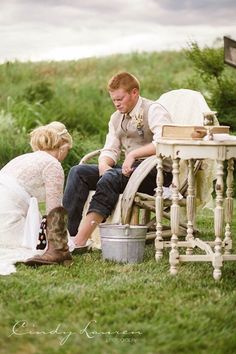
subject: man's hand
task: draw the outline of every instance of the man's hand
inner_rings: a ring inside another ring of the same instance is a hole
[[[99,175],[100,177],[104,175],[105,172],[111,169],[112,169],[112,167],[107,165],[105,166],[106,165],[102,166],[104,165],[100,166],[100,164],[98,168],[99,172]]]
[[[122,174],[128,177],[131,175],[134,169],[133,166],[132,168],[134,161],[135,163],[135,159],[132,153],[132,152],[128,154],[125,159],[122,165]]]
[[[132,151],[128,154],[127,155],[124,162],[122,166],[122,172],[125,176],[129,177],[133,171],[135,169],[132,167],[136,159],[144,157],[145,158],[149,156],[153,155],[156,153],[156,149],[154,144],[152,143],[150,143],[143,146]]]
[[[101,176],[108,170],[113,168],[114,162],[113,160],[108,157],[103,157],[99,159],[98,167],[99,171],[99,176]]]

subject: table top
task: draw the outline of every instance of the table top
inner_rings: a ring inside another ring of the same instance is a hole
[[[161,138],[157,140],[156,148],[157,156],[163,156],[172,158],[191,159],[205,159],[207,158],[215,160],[227,160],[232,158],[236,159],[236,140],[219,141],[215,140],[209,140],[209,141],[198,139],[174,139]]]
[[[177,139],[161,138],[157,140],[157,144],[176,145],[181,145],[206,146],[236,146],[236,137],[235,135],[235,140],[225,140],[221,141],[217,140],[213,140],[193,139]]]

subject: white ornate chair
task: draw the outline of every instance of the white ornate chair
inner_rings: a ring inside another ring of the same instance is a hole
[[[106,223],[139,224],[144,224],[148,226],[148,230],[147,239],[155,238],[155,196],[152,196],[137,192],[140,184],[147,175],[157,163],[156,155],[147,158],[138,166],[131,176],[127,185],[122,195],[120,195],[117,205],[112,215],[107,219]],[[170,91],[162,95],[157,101],[169,111],[171,115],[173,124],[184,125],[196,125],[205,126],[204,116],[209,115],[213,117],[212,125],[219,125],[214,113],[211,111],[201,93],[196,91],[184,89]],[[201,169],[199,169],[200,164],[198,161],[195,167],[197,185],[197,204],[202,207],[207,204],[211,199],[213,175],[212,171],[214,167],[211,163],[201,163]],[[180,192],[184,196],[187,189],[187,168],[183,163],[180,173],[180,181],[181,185]],[[91,159],[100,154],[100,149],[88,154],[81,159],[80,164],[86,163]],[[99,232],[96,228],[92,236],[95,248],[100,248],[100,241]],[[169,219],[169,208],[171,201],[166,199],[165,203],[163,216]],[[90,191],[88,199],[84,208],[84,215],[85,215],[94,191]],[[184,233],[186,226],[183,221],[180,226]],[[167,225],[167,230],[166,234],[170,235],[169,227]],[[180,204],[185,205],[185,199],[180,201]],[[204,184],[200,182],[204,180]],[[164,230],[163,235],[166,235]]]

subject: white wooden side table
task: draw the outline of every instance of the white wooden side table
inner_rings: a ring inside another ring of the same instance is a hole
[[[232,261],[236,260],[236,254],[231,254],[232,244],[231,226],[233,213],[233,180],[234,160],[236,157],[236,140],[220,141],[186,140],[173,140],[161,138],[157,141],[156,149],[158,162],[157,167],[156,213],[156,238],[155,243],[156,253],[155,257],[157,261],[162,257],[166,241],[163,240],[162,233],[163,199],[163,157],[170,157],[173,162],[172,172],[173,174],[172,189],[172,203],[170,212],[171,228],[172,237],[168,245],[170,248],[169,258],[170,266],[170,271],[174,276],[178,271],[179,262],[200,261],[212,262],[214,270],[213,273],[214,280],[220,280],[222,273],[221,269],[224,261]],[[204,159],[210,159],[216,162],[216,176],[215,191],[216,195],[214,213],[214,241],[204,241],[194,236],[195,205],[195,190],[194,161]],[[179,201],[179,184],[180,160],[186,160],[188,165],[188,185],[186,205],[187,217],[187,233],[185,241],[179,241],[178,237],[179,233],[180,210]],[[194,247],[200,248],[205,254],[194,254]],[[186,254],[180,254],[179,247],[186,247]],[[224,186],[224,173],[226,176],[226,186]],[[227,167],[223,168],[226,163]]]

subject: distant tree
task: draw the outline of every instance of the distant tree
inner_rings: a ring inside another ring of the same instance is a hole
[[[196,70],[196,72],[200,77],[209,95],[208,99],[210,106],[216,110],[221,124],[230,125],[232,131],[236,131],[236,69],[229,67],[224,63],[224,53],[221,39],[217,39],[213,47],[205,47],[201,49],[197,43],[198,42],[191,42],[185,52],[187,56],[192,62]],[[194,79],[195,87],[196,89],[196,79]],[[202,84],[198,83],[200,87]]]

